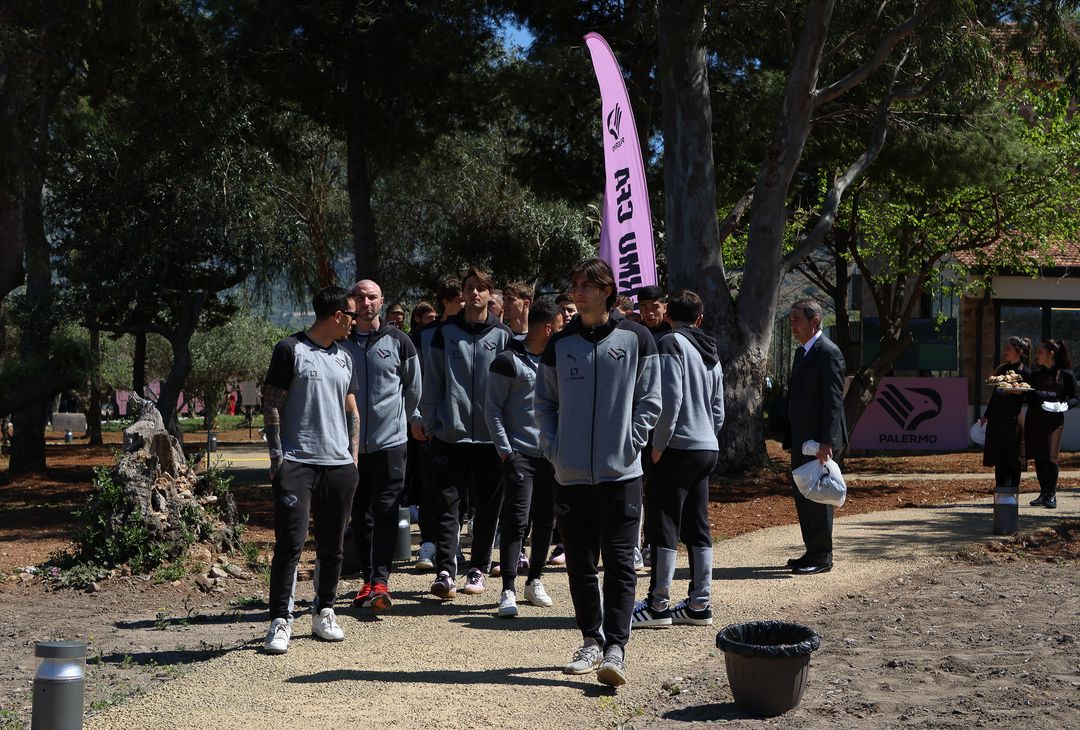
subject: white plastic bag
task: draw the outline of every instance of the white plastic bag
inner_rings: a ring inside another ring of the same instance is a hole
[[[815,459],[793,470],[792,475],[796,485],[805,498],[815,502],[840,507],[846,502],[846,483],[836,462],[829,458],[823,464]]]
[[[986,425],[977,420],[974,423],[969,431],[969,436],[972,442],[982,447],[985,443],[986,433]]]

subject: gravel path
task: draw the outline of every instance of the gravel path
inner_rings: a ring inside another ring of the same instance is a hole
[[[599,686],[593,677],[564,677],[559,669],[578,645],[563,569],[551,572],[544,580],[557,603],[551,610],[524,606],[517,620],[494,618],[497,581],[482,595],[442,604],[425,593],[430,576],[394,574],[391,585],[396,602],[392,613],[377,618],[345,607],[338,613],[347,639],[338,645],[309,639],[309,617],[298,618],[292,645],[287,655],[272,658],[258,652],[263,624],[247,645],[87,722],[87,728],[126,730],[133,728],[289,728],[315,725],[478,728],[483,727],[594,727],[609,724],[614,716],[632,716],[662,684],[704,653],[715,652],[715,633],[725,623],[798,614],[826,600],[840,598],[892,578],[929,569],[944,557],[989,536],[991,524],[989,501],[925,509],[903,509],[836,520],[835,570],[830,573],[798,579],[775,567],[801,552],[797,526],[782,526],[717,543],[714,577],[715,625],[635,632],[627,649],[630,683],[615,693]],[[1020,527],[1024,532],[1080,513],[1080,491],[1061,492],[1058,511],[1023,508]],[[686,590],[685,559],[676,577],[675,596]]]

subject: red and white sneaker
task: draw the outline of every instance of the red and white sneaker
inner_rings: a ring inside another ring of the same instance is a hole
[[[384,611],[390,609],[393,603],[386,584],[381,582],[376,582],[370,592],[370,597],[366,605],[374,611]]]
[[[355,607],[362,608],[367,606],[371,598],[372,591],[372,587],[370,583],[365,583],[363,587],[359,590],[352,601],[352,605]]]

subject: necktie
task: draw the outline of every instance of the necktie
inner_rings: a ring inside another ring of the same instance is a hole
[[[795,353],[792,368],[793,369],[798,366],[798,365],[805,356],[806,352],[805,348],[800,345],[797,349]]]

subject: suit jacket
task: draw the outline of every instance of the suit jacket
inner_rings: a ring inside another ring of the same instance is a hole
[[[788,379],[788,431],[784,440],[785,447],[790,448],[794,460],[800,455],[802,444],[808,440],[829,443],[835,453],[840,453],[848,442],[843,411],[843,389],[845,373],[845,362],[838,347],[822,334],[793,370]]]

